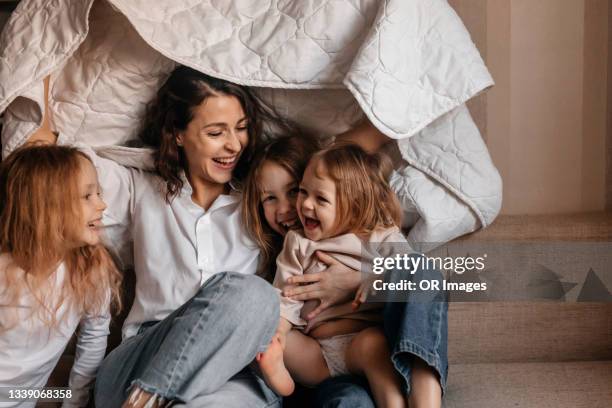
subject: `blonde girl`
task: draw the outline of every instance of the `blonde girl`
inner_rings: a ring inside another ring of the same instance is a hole
[[[100,242],[102,214],[106,206],[101,197],[96,171],[90,160],[73,147],[34,145],[16,150],[0,164],[0,402],[0,406],[34,407],[37,401],[6,395],[10,388],[22,387],[30,389],[43,387],[74,332],[79,328],[76,358],[70,374],[70,389],[59,397],[65,397],[63,406],[83,406],[87,404],[89,389],[105,353],[110,320],[109,307],[111,303],[119,310],[121,277],[108,253]]]

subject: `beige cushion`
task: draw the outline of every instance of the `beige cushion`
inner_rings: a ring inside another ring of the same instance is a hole
[[[457,364],[451,366],[449,376],[449,388],[443,404],[444,408],[606,408],[612,407],[612,361],[590,362],[522,363],[490,364]]]
[[[506,302],[482,303],[451,303],[449,307],[449,363],[514,362],[596,360],[612,360],[612,303],[538,303]]]

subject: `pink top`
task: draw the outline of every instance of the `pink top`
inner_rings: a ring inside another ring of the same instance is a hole
[[[366,271],[362,267],[363,262],[371,263],[373,256],[387,256],[376,253],[380,246],[376,243],[406,243],[406,240],[397,227],[375,230],[365,241],[355,234],[351,233],[316,241],[310,240],[304,236],[302,231],[291,231],[286,235],[283,248],[277,259],[277,269],[274,282],[274,286],[280,291],[286,284],[288,278],[292,276],[320,272],[326,269],[326,265],[318,261],[315,252],[322,251],[349,267],[356,270]],[[373,321],[381,321],[379,310],[383,305],[375,303],[363,303],[357,312],[352,310],[351,301],[330,307],[308,322],[304,318],[318,306],[319,301],[311,300],[306,302],[294,300],[281,296],[281,317],[291,322],[294,326],[303,327],[305,332],[309,332],[324,322],[340,318]],[[363,243],[369,243],[366,247]]]

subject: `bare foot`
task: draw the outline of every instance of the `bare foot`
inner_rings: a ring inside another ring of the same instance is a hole
[[[267,350],[263,353],[259,353],[256,358],[265,381],[276,393],[282,396],[287,396],[293,393],[295,386],[294,382],[286,368],[283,361],[283,348],[281,344],[279,336],[275,334]]]

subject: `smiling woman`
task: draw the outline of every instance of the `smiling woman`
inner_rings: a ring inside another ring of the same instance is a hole
[[[196,183],[206,185],[209,190],[213,190],[218,186],[223,186],[231,180],[232,173],[238,162],[244,148],[248,142],[247,121],[239,100],[233,96],[218,95],[209,97],[200,105],[194,109],[193,118],[184,132],[180,132],[176,138],[177,145],[183,148],[189,172],[189,178],[192,185]],[[198,197],[194,197],[194,201],[206,208],[210,205],[204,202]]]
[[[226,184],[234,177],[240,179],[245,176],[248,170],[247,166],[258,142],[262,129],[262,119],[269,116],[263,110],[253,95],[247,89],[229,82],[210,77],[186,67],[179,67],[172,74],[159,91],[156,98],[149,107],[140,137],[144,143],[156,149],[155,160],[156,171],[166,182],[168,200],[178,194],[184,183],[181,173],[185,171],[194,191],[194,201],[206,209],[211,204],[211,199],[227,188]]]

